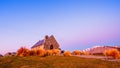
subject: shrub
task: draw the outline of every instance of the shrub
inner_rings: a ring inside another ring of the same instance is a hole
[[[29,50],[28,55],[31,56],[36,56],[36,51],[34,49],[30,49],[32,50]]]
[[[71,53],[74,55],[80,55],[82,53],[78,50],[76,50]]]
[[[52,51],[54,56],[55,55],[59,55],[60,54],[60,50],[56,49],[54,49]]]
[[[37,48],[35,51],[35,52],[37,56],[41,56],[41,57],[45,56],[45,50],[41,48]]]
[[[71,53],[69,51],[65,51],[63,54],[63,56],[71,56]]]
[[[110,54],[110,50],[105,50],[103,54],[106,56],[112,56]]]
[[[53,54],[52,50],[46,50],[46,56],[52,56]]]
[[[27,48],[23,47],[21,47],[21,48],[17,50],[17,54],[15,55],[20,56],[27,56],[29,51]]]
[[[105,50],[104,53],[105,56],[112,56],[114,59],[119,58],[120,58],[120,52],[116,49],[112,49],[108,50]]]
[[[83,55],[89,55],[89,52],[82,52]]]

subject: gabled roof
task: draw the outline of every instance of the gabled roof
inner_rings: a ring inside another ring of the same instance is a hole
[[[36,44],[31,47],[32,48],[42,45],[44,42],[44,40],[39,40]]]

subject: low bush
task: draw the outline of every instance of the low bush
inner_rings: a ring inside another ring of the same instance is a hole
[[[69,51],[65,51],[63,54],[63,56],[71,56],[71,53]]]
[[[71,53],[74,55],[80,55],[82,53],[78,50],[76,50]]]
[[[83,55],[89,55],[89,52],[82,52]]]
[[[59,55],[60,54],[60,50],[56,49],[54,49],[52,51],[54,56],[55,55]]]
[[[24,47],[21,47],[21,48],[17,50],[17,54],[15,55],[20,56],[27,56],[29,51],[30,50]]]
[[[35,51],[35,56],[41,56],[41,57],[45,56],[45,50],[41,48],[37,48],[33,51]]]
[[[46,56],[52,56],[53,54],[52,50],[46,50]]]
[[[115,59],[120,58],[120,52],[116,49],[111,49],[109,50],[105,50],[104,53],[105,56],[111,56]]]
[[[33,48],[32,50],[29,50],[28,55],[31,56],[36,56],[36,52]]]
[[[37,48],[33,49],[30,50],[24,47],[21,47],[21,48],[17,50],[17,54],[15,55],[20,56],[45,56],[45,50],[41,48]]]

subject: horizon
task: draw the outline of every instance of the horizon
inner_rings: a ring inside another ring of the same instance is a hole
[[[76,50],[81,50],[89,48],[95,46],[101,46],[108,45],[113,46],[120,45],[120,30],[119,32],[120,26],[119,28],[120,22],[120,1],[118,0],[0,0],[0,32],[1,30],[0,37],[0,54],[3,54],[7,52],[14,52],[22,46],[24,46],[28,48],[32,47],[36,42],[43,39],[45,35],[54,35],[62,50],[71,50],[69,51]]]

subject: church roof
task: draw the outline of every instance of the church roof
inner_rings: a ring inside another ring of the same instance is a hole
[[[44,42],[44,40],[39,40],[36,44],[31,47],[32,48],[42,45]]]

